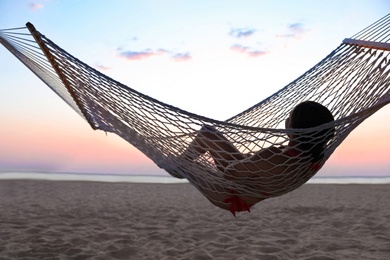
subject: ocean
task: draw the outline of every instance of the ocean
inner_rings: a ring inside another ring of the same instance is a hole
[[[28,180],[40,180],[63,181],[86,181],[109,182],[118,182],[141,183],[149,183],[172,184],[188,183],[188,180],[174,178],[168,175],[135,175],[113,174],[101,174],[57,173],[31,172],[2,172],[0,175],[0,180],[19,180],[23,179]],[[329,177],[321,176],[315,176],[307,183],[312,184],[390,184],[390,176],[333,176]]]

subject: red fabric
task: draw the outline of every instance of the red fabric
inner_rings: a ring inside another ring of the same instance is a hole
[[[230,203],[230,212],[234,215],[232,216],[236,217],[236,212],[246,211],[250,212],[250,209],[252,205],[249,205],[243,200],[239,197],[235,195],[234,195],[227,198],[222,202],[226,203]],[[233,191],[232,193],[234,193]]]
[[[293,150],[285,150],[284,153],[289,156],[291,157],[295,157],[301,154],[297,151]]]
[[[313,163],[311,167],[311,169],[315,170],[316,171],[320,170],[322,167],[322,166],[321,162],[315,162],[317,163]]]

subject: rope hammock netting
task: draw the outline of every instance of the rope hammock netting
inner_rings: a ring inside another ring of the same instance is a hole
[[[39,32],[29,22],[22,28],[0,30],[0,42],[65,101],[94,128],[117,134],[142,152],[161,168],[176,177],[187,179],[216,206],[236,212],[246,210],[261,200],[282,195],[299,187],[313,177],[349,133],[378,110],[390,102],[389,65],[390,61],[390,14],[348,39],[311,69],[276,93],[239,114],[225,121],[220,121],[194,114],[156,100],[116,81],[85,64],[62,49]],[[309,100],[321,104],[329,110],[333,118],[321,124],[297,127],[284,126],[291,112],[297,105]]]

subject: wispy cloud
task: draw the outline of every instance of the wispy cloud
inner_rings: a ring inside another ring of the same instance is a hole
[[[176,53],[171,55],[171,58],[175,61],[179,62],[191,60],[192,58],[192,57],[189,52],[184,52],[186,53]]]
[[[236,44],[230,47],[231,50],[239,53],[247,55],[251,57],[258,57],[263,56],[269,53],[268,51],[261,50],[257,50],[249,47],[238,44]]]
[[[129,50],[125,51],[121,51],[119,52],[119,56],[128,60],[139,60],[147,58],[154,56],[158,56],[166,53],[166,51],[161,49],[154,51],[150,49],[145,49],[147,50],[139,51],[133,51]]]
[[[118,49],[118,56],[125,59],[133,61],[138,60],[140,60],[148,58],[155,56],[159,56],[166,55],[170,57],[173,60],[178,62],[191,60],[192,58],[191,54],[188,52],[181,53],[169,51],[161,48],[160,49],[154,50],[150,49],[146,49],[141,51],[137,51],[127,50]]]
[[[303,23],[302,23],[296,22],[298,23],[293,23],[288,25],[287,28],[287,32],[283,34],[277,34],[276,37],[281,38],[282,38],[301,39],[306,33],[310,31],[311,30],[306,29]]]
[[[229,33],[229,35],[235,38],[245,38],[253,35],[256,31],[255,29],[249,28],[232,28]]]
[[[29,4],[29,8],[31,11],[35,11],[39,9],[43,9],[44,7],[44,5],[38,2],[30,2]]]
[[[95,68],[99,69],[97,70],[106,71],[111,70],[111,67],[105,66],[99,63],[96,63],[95,66]]]

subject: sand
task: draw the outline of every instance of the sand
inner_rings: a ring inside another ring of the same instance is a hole
[[[390,259],[390,185],[328,185],[310,184],[282,197],[267,200],[256,205],[250,213],[241,213],[235,218],[228,212],[212,206],[195,188],[188,184],[142,184],[118,183],[3,180],[0,184],[0,259],[204,259],[303,259],[310,260],[345,259]]]

